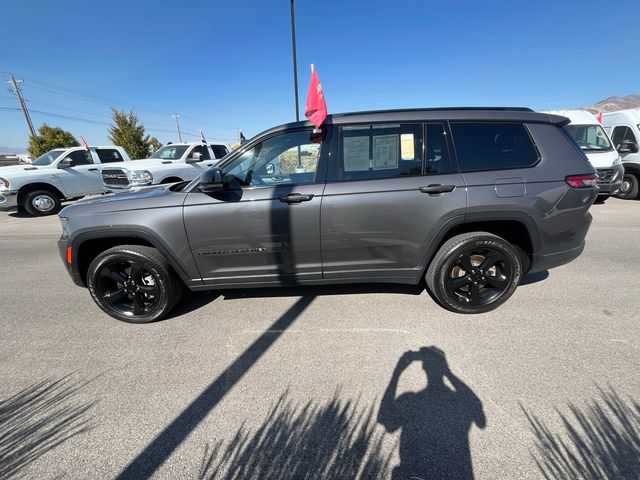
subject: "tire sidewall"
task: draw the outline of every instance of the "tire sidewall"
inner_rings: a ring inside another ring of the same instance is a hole
[[[437,269],[435,273],[434,292],[437,298],[443,305],[447,309],[460,313],[472,314],[483,313],[496,309],[510,298],[518,286],[522,273],[521,263],[517,253],[513,247],[507,242],[497,237],[484,236],[458,245],[448,252],[445,260]],[[494,300],[486,305],[469,307],[458,303],[451,299],[446,289],[445,283],[448,275],[458,258],[463,252],[475,249],[494,249],[500,251],[510,261],[513,272],[509,286]]]
[[[633,174],[624,174],[624,181],[628,181],[630,183],[630,187],[628,191],[623,193],[618,191],[617,197],[623,199],[633,199],[637,198],[638,194],[639,184],[638,177]]]
[[[107,314],[119,320],[129,323],[141,324],[153,322],[163,317],[172,306],[170,295],[170,273],[163,267],[150,260],[139,253],[123,249],[123,250],[107,252],[96,257],[90,265],[87,276],[87,284],[90,294],[97,305]],[[156,308],[148,314],[135,316],[128,316],[123,314],[112,308],[103,301],[97,290],[96,285],[99,273],[105,265],[115,261],[136,261],[148,271],[154,275],[157,281],[160,292],[159,302]]]
[[[47,190],[40,190],[36,191],[30,192],[26,195],[26,197],[24,204],[24,208],[30,215],[35,216],[45,216],[57,214],[61,209],[61,201],[59,196],[54,192]],[[52,209],[47,211],[42,211],[37,208],[32,202],[39,196],[47,196],[53,201],[54,205]]]

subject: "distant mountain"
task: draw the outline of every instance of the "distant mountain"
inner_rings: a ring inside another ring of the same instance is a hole
[[[10,153],[15,154],[19,154],[26,153],[26,149],[24,148],[8,147],[4,146],[0,146],[0,154],[4,153],[5,154]]]
[[[636,108],[640,108],[640,94],[633,94],[635,95],[617,96],[610,97],[586,107],[585,108],[593,113],[604,112],[608,112],[626,109]]]

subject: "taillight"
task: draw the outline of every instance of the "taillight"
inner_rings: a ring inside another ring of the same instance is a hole
[[[572,175],[565,178],[566,183],[570,186],[574,188],[581,188],[596,187],[597,183],[598,176],[593,174],[591,175]]]

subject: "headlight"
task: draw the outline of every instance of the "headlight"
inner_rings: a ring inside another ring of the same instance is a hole
[[[131,171],[129,175],[130,184],[136,186],[147,185],[153,183],[153,175],[150,171],[146,170],[138,170],[134,171]]]
[[[0,177],[0,191],[7,190],[9,190],[10,186],[10,182],[7,179]]]
[[[68,236],[67,229],[67,224],[68,226],[69,219],[65,217],[59,217],[61,224],[63,232],[63,236]]]

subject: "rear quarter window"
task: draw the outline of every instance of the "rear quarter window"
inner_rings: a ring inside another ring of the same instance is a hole
[[[451,122],[451,129],[460,171],[476,171],[509,169],[530,167],[536,164],[540,157],[531,137],[524,124],[518,123],[476,122]]]

